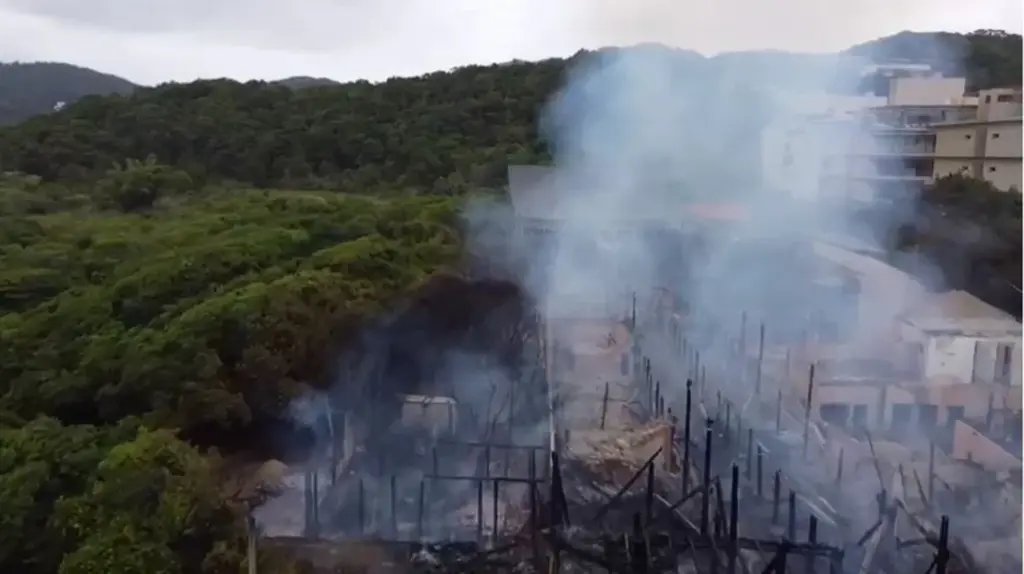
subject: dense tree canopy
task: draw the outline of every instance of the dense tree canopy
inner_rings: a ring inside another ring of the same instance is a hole
[[[439,197],[378,198],[337,194],[235,190],[199,190],[184,184],[168,187],[159,180],[186,181],[183,173],[151,161],[120,164],[100,191],[84,194],[30,177],[8,174],[0,178],[0,482],[0,571],[47,574],[237,572],[239,511],[220,490],[218,459],[199,452],[181,439],[207,448],[282,422],[290,399],[329,382],[335,354],[365,323],[454,261],[459,251],[454,199]],[[120,200],[125,190],[154,189],[154,180],[164,190],[141,210]]]

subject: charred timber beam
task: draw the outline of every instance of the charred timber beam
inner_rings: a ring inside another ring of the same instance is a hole
[[[424,478],[431,480],[441,480],[458,481],[462,480],[469,481],[485,482],[506,483],[531,484],[542,484],[548,481],[543,478],[511,477],[498,477],[443,475],[429,473],[424,475]]]

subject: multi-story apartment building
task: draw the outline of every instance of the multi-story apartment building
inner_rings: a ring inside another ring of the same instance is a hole
[[[827,197],[870,201],[881,198],[899,198],[942,175],[962,171],[987,179],[1001,189],[1020,188],[1021,156],[1020,90],[988,90],[975,97],[964,96],[965,84],[964,78],[902,77],[891,80],[890,92],[883,105],[871,104],[872,98],[864,98],[861,108],[850,107],[840,113],[807,115],[770,126],[762,137],[764,177],[767,185],[798,197]]]
[[[937,122],[931,126],[935,139],[935,157],[933,175],[937,177],[955,173],[964,173],[990,182],[996,187],[1003,190],[1014,188],[1020,191],[1022,187],[1022,107],[1022,94],[1020,89],[1008,89],[1004,88],[980,91],[976,116],[960,121]]]

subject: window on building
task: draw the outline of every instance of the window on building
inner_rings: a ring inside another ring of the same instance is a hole
[[[970,140],[972,137],[972,135],[970,134],[966,134],[964,135],[965,139]]]
[[[899,434],[905,432],[909,425],[912,414],[912,407],[908,404],[893,404],[892,408],[890,428],[894,433]]]
[[[852,426],[855,428],[866,428],[867,424],[867,405],[854,405],[852,412]]]
[[[991,95],[986,95],[985,98],[985,103],[991,103]]]
[[[829,424],[845,427],[849,417],[849,406],[839,403],[827,403],[821,405],[819,409],[819,414],[822,420]]]
[[[936,405],[922,404],[918,406],[918,427],[927,432],[936,426],[938,417],[938,409]]]
[[[1015,101],[1015,98],[1013,94],[1004,94],[997,96],[997,101],[1000,102],[1011,102]]]
[[[965,410],[963,406],[948,406],[948,412],[947,425],[951,427],[955,425],[956,421],[964,419]]]
[[[992,139],[998,139],[1000,135],[998,132],[994,132],[993,134],[992,132]]]
[[[996,374],[998,382],[1008,382],[1010,378],[1012,370],[1012,366],[1013,344],[998,344],[996,352]]]
[[[989,172],[994,172],[997,170],[996,166],[990,166],[988,169]]]

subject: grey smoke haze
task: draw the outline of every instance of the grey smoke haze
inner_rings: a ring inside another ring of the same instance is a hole
[[[774,192],[761,181],[759,158],[762,130],[769,123],[788,120],[805,112],[802,101],[860,79],[854,76],[836,79],[835,66],[777,69],[788,87],[779,90],[777,78],[742,80],[728,73],[705,71],[686,65],[689,55],[654,45],[632,49],[603,51],[583,59],[541,115],[541,128],[554,153],[556,180],[545,192],[558,194],[543,213],[554,230],[541,247],[529,237],[513,244],[513,259],[528,262],[521,278],[547,320],[601,316],[611,309],[626,314],[631,291],[648,307],[657,288],[666,287],[682,294],[691,307],[685,333],[714,370],[721,367],[738,335],[741,313],[748,314],[748,349],[756,342],[758,322],[765,322],[769,344],[795,345],[808,328],[824,320],[834,322],[838,336],[851,342],[840,358],[869,358],[887,345],[894,318],[920,295],[886,279],[861,284],[859,293],[822,288],[815,279],[827,265],[815,254],[813,243],[824,234],[856,233],[868,243],[915,213],[915,188],[887,190],[900,198],[864,214],[861,204],[847,200],[838,189],[825,188],[820,198],[797,201]],[[668,351],[668,341],[649,327],[644,331],[645,350],[659,365],[661,390],[669,397],[681,395],[688,365]],[[831,134],[820,152],[840,158],[855,150],[870,154],[875,144],[867,125],[850,124]],[[746,218],[729,222],[698,222],[686,214],[686,206],[696,203],[738,203],[746,206]],[[653,228],[697,231],[705,244],[679,254]],[[879,486],[873,474],[850,475],[843,488],[857,500],[871,501]],[[725,393],[740,405],[752,390],[752,382],[739,378],[711,380],[710,384],[732,383],[733,389]],[[774,421],[757,421],[752,411],[745,421],[770,428]],[[863,508],[866,519],[873,520],[875,510],[868,501]],[[796,467],[783,469],[791,476],[807,472]],[[482,217],[478,208],[469,217]]]
[[[138,82],[187,81],[197,77],[274,78],[297,75],[324,76],[345,80],[415,74],[461,65],[568,55],[582,48],[654,42],[691,49],[705,54],[760,49],[817,52],[833,51],[905,29],[967,31],[982,28],[1001,28],[1021,32],[1021,5],[1013,0],[982,0],[971,4],[949,0],[884,0],[778,0],[767,2],[724,0],[684,3],[661,0],[566,0],[554,3],[537,0],[506,0],[484,3],[465,0],[409,0],[385,3],[362,0],[298,0],[286,3],[263,0],[164,0],[141,3],[125,0],[0,0],[0,60],[52,60],[94,67]]]

